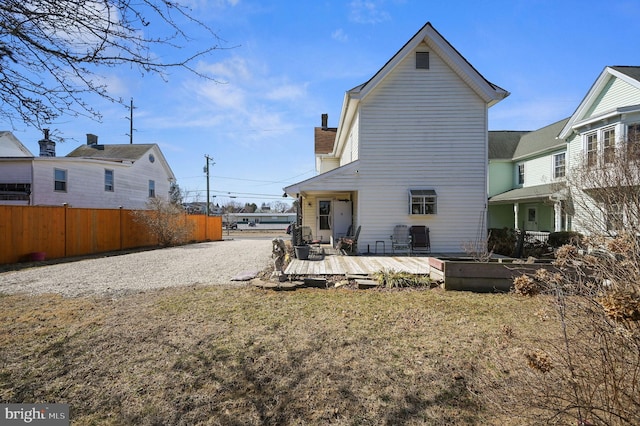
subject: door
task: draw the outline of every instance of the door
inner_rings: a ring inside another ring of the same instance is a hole
[[[315,237],[322,240],[324,242],[329,242],[332,235],[332,201],[326,199],[322,200],[318,200],[317,223],[317,231]]]
[[[331,241],[332,245],[334,241],[341,237],[346,235],[352,223],[352,203],[348,200],[341,201],[336,199],[333,203],[333,230],[332,234],[333,240]]]
[[[537,231],[538,230],[537,207],[527,207],[526,213],[526,217],[525,230],[533,231]]]

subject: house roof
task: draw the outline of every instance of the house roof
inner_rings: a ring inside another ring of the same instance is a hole
[[[529,156],[544,153],[553,150],[565,147],[566,142],[558,138],[560,132],[569,120],[569,117],[532,132],[523,135],[513,155],[513,159],[516,160]]]
[[[146,153],[157,144],[136,144],[90,145],[86,144],[80,146],[68,154],[67,157],[74,157],[95,159],[117,161],[137,161]]]
[[[499,160],[497,159],[511,160],[520,140],[522,136],[530,132],[527,131],[489,131],[488,139],[489,143],[488,155],[490,160]]]
[[[490,82],[483,76],[452,45],[434,28],[430,22],[427,22],[412,38],[408,40],[396,54],[370,79],[366,82],[348,91],[355,93],[368,90],[370,86],[374,86],[392,69],[397,65],[399,61],[409,53],[420,43],[424,41],[448,63],[456,73],[462,76],[465,81],[475,90],[484,93],[480,93],[481,97],[486,97],[485,101],[493,105],[508,96],[509,92]],[[486,88],[477,87],[485,84]],[[471,78],[464,78],[464,74]]]
[[[514,189],[494,196],[489,199],[489,203],[508,203],[516,201],[542,199],[546,199],[559,192],[560,188],[558,183],[548,183],[550,184],[545,184],[533,186]]]
[[[438,55],[450,68],[456,74],[490,107],[508,96],[509,92],[490,82],[475,69],[428,21],[392,58],[366,82],[346,92],[344,98],[339,123],[338,131],[332,153],[337,155],[348,136],[346,132],[355,115],[359,102],[370,93],[417,47],[422,43],[426,43],[431,51]]]
[[[596,120],[618,115],[632,111],[637,111],[640,107],[637,105],[622,105],[619,107],[601,114],[596,117],[589,117],[589,113],[593,105],[599,100],[599,96],[612,78],[618,78],[627,83],[639,89],[640,89],[640,66],[607,66],[603,70],[572,115],[559,134],[560,138],[565,139],[569,137],[574,130],[592,120]]]
[[[329,128],[315,127],[314,130],[315,150],[315,154],[328,154],[332,152],[337,130],[337,128]]]
[[[122,163],[128,162],[133,163],[140,160],[151,150],[153,150],[158,161],[165,169],[170,179],[175,181],[175,176],[165,157],[157,144],[112,144],[102,145],[98,144],[92,145],[85,144],[80,146],[68,154],[66,157],[93,160],[119,162]]]
[[[623,74],[631,78],[640,82],[640,67],[638,66],[612,66],[610,68]]]
[[[11,131],[0,131],[0,158],[13,158],[17,157],[24,158],[33,158],[34,156],[13,134]]]

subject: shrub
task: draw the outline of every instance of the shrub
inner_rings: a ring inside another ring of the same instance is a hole
[[[557,232],[553,232],[549,234],[548,243],[551,247],[556,248],[560,247],[564,245],[579,245],[583,238],[582,234],[574,231],[561,231]]]
[[[500,229],[496,228],[489,229],[488,247],[493,253],[508,256],[514,256],[515,254],[517,238],[516,230],[505,228]]]
[[[185,220],[185,211],[181,206],[171,203],[167,200],[160,197],[156,197],[150,199],[147,203],[147,210],[134,211],[135,220],[141,222],[148,228],[149,232],[157,237],[159,245],[165,247],[185,243],[191,232],[191,224]]]
[[[374,278],[382,285],[389,288],[416,287],[430,287],[432,282],[429,276],[412,274],[405,272],[398,272],[392,269],[390,270],[384,270],[374,273]]]

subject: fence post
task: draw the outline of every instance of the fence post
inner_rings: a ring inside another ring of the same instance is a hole
[[[68,225],[68,203],[63,203],[64,213],[64,257],[67,257],[67,250],[69,234],[67,227]]]
[[[124,231],[123,222],[123,206],[119,206],[119,249],[122,250],[123,248],[123,235]]]

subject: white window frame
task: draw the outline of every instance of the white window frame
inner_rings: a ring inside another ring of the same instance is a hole
[[[67,192],[68,182],[68,171],[65,169],[54,168],[54,192]],[[58,177],[58,173],[62,173],[62,176]]]
[[[586,154],[586,160],[588,166],[597,166],[598,162],[598,149],[599,145],[598,140],[598,131],[594,131],[585,134],[584,145],[584,150]]]
[[[524,185],[525,179],[525,164],[524,162],[522,163],[518,163],[517,166],[516,174],[517,184],[520,185]]]
[[[564,178],[566,174],[566,152],[560,152],[562,153],[557,153],[553,155],[553,175],[554,179]],[[559,159],[562,158],[561,163],[559,166]]]
[[[437,214],[437,194],[435,190],[431,189],[413,189],[409,191],[409,215],[433,215]]]
[[[115,174],[113,169],[105,169],[104,180],[104,190],[107,192],[114,192],[115,186]]]
[[[602,154],[603,164],[607,164],[613,162],[615,157],[616,137],[615,138],[616,132],[615,127],[609,127],[601,129],[600,133],[602,138],[602,148],[603,152]]]
[[[637,158],[636,156],[640,153],[640,123],[631,123],[626,126],[626,149],[627,155],[632,155]]]

